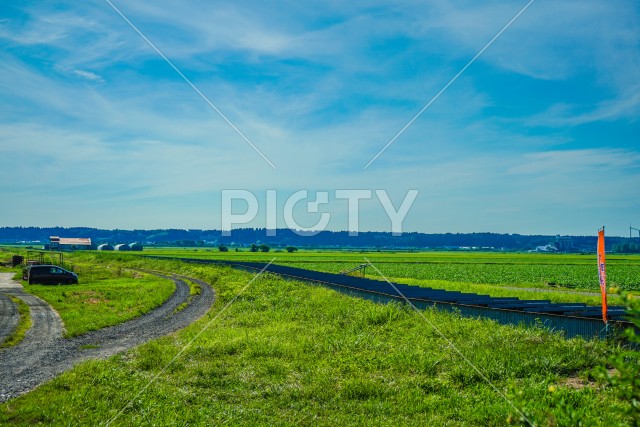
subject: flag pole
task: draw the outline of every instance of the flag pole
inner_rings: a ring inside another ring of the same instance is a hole
[[[603,225],[601,229],[598,230],[597,253],[598,275],[602,298],[602,313],[603,321],[605,324],[605,334],[609,333],[609,327],[607,315],[607,305],[606,282],[606,262],[605,239],[605,226]]]

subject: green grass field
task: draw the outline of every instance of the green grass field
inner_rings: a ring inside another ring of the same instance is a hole
[[[114,271],[127,267],[144,267],[193,276],[212,283],[218,296],[211,313],[186,329],[105,361],[85,362],[39,388],[0,407],[0,423],[10,425],[104,425],[117,416],[111,425],[333,425],[523,425],[522,414],[537,425],[629,425],[632,420],[621,413],[631,405],[618,397],[615,390],[593,379],[592,369],[605,364],[608,357],[621,353],[615,342],[569,340],[541,329],[499,325],[492,321],[467,319],[429,309],[421,315],[401,305],[381,305],[339,294],[325,288],[282,279],[267,274],[252,282],[252,274],[227,268],[139,258],[130,254],[74,254],[71,262],[92,264],[96,271]],[[301,265],[306,253],[281,254]],[[270,259],[278,253],[250,255],[254,260]],[[376,265],[384,255],[365,254]],[[349,264],[356,261],[361,254],[349,254]],[[136,395],[158,375],[157,379],[140,395]],[[166,365],[191,342],[170,366]],[[170,253],[186,257],[185,250]],[[317,255],[336,258],[337,253]]]

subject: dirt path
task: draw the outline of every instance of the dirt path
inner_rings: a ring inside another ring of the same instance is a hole
[[[8,400],[34,388],[84,360],[108,357],[148,341],[168,334],[187,326],[205,314],[211,306],[215,298],[213,290],[209,284],[198,280],[179,276],[166,276],[152,273],[175,281],[176,289],[172,296],[160,306],[148,313],[130,321],[69,339],[62,338],[62,325],[56,312],[43,301],[26,293],[17,282],[11,292],[29,304],[32,311],[33,326],[27,333],[24,340],[16,346],[0,350],[0,403]],[[189,288],[186,279],[200,284],[201,291],[199,295],[190,296]],[[177,308],[186,302],[189,304],[183,309],[176,312]]]
[[[0,384],[3,384],[3,380],[7,374],[20,378],[26,372],[30,371],[34,365],[39,364],[50,352],[55,351],[57,346],[56,342],[62,339],[63,327],[61,319],[54,309],[41,299],[25,292],[21,284],[12,279],[13,273],[1,273],[0,282],[3,293],[19,298],[29,306],[32,326],[26,333],[24,339],[16,346],[0,350]],[[0,400],[3,401],[4,387],[0,385]],[[15,313],[15,322],[19,321]]]
[[[3,293],[0,284],[0,344],[2,344],[14,331],[18,323],[19,318],[17,306],[9,297],[7,294]]]
[[[28,354],[36,350],[36,347],[41,347],[46,343],[62,337],[63,327],[59,315],[46,302],[39,298],[25,292],[21,284],[12,279],[14,273],[0,273],[0,292],[19,298],[29,306],[32,322],[32,326],[29,331],[25,334],[25,339],[19,344],[11,349],[14,350],[17,358],[21,354]],[[17,306],[10,322],[17,324],[18,320]]]

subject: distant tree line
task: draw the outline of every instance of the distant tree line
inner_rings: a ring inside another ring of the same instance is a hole
[[[144,230],[110,230],[80,227],[67,228],[57,227],[46,228],[34,227],[0,227],[0,241],[5,242],[30,241],[39,241],[46,243],[52,235],[67,237],[90,237],[95,244],[106,242],[130,242],[137,241],[146,244],[197,247],[208,246],[217,247],[224,246],[228,248],[242,246],[251,248],[250,244],[256,244],[258,252],[264,250],[261,245],[271,248],[304,247],[401,248],[426,248],[454,250],[460,248],[493,248],[497,250],[529,250],[555,241],[555,236],[488,233],[443,233],[433,234],[412,232],[393,237],[389,232],[363,232],[351,237],[347,231],[324,231],[316,234],[296,232],[288,229],[278,229],[275,236],[267,235],[267,229],[245,229],[233,230],[230,236],[223,236],[220,230],[198,230],[166,229]],[[607,249],[631,253],[638,244],[638,239],[611,236],[607,238]],[[574,251],[594,251],[596,246],[596,236],[571,236]]]
[[[612,246],[612,251],[616,253],[640,253],[640,244],[630,243],[626,242],[628,243],[619,243]]]

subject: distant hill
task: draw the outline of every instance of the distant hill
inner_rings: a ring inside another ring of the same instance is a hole
[[[244,246],[259,242],[274,246],[367,248],[388,249],[464,249],[533,250],[538,247],[556,244],[556,236],[485,233],[446,233],[432,234],[413,232],[395,236],[388,232],[363,232],[351,237],[347,231],[325,231],[312,235],[301,235],[289,229],[278,229],[275,236],[267,236],[266,229],[235,229],[229,237],[222,236],[221,230],[194,230],[172,229],[144,230],[110,230],[81,227],[64,228],[60,227],[0,227],[0,242],[8,243],[25,242],[36,242],[49,243],[49,236],[74,237],[90,237],[95,244],[106,243],[112,244],[138,242],[148,245],[199,246],[235,245]],[[569,252],[594,252],[596,245],[596,236],[564,236],[564,243],[569,242]],[[608,237],[607,246],[628,243],[630,239],[619,237]]]

